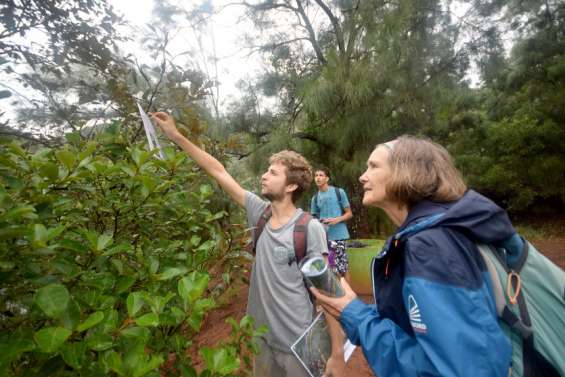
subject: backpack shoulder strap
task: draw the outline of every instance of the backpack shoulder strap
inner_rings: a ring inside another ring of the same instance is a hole
[[[335,195],[336,195],[338,201],[342,214],[344,213],[344,208],[342,200],[341,192],[340,188],[334,186]]]
[[[320,217],[320,213],[319,198],[319,191],[317,191],[314,197],[314,201],[315,211],[318,218]]]
[[[306,254],[307,245],[307,241],[308,225],[310,221],[313,218],[309,212],[303,212],[297,220],[294,226],[293,235],[293,239],[295,255],[295,260],[298,265],[305,256]],[[292,262],[292,260],[289,260],[289,266]]]
[[[271,205],[268,205],[264,210],[259,219],[257,223],[256,227],[254,231],[253,243],[253,247],[252,251],[254,256],[256,253],[256,246],[259,238],[264,229],[265,226],[269,220],[272,215],[272,210]]]

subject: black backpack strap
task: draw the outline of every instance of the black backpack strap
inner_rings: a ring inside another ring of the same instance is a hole
[[[295,252],[294,260],[290,260],[289,261],[289,266],[295,260],[298,265],[305,256],[306,254],[307,245],[307,241],[308,225],[312,217],[309,212],[303,212],[297,220],[294,226],[293,235],[294,252]]]
[[[256,246],[259,238],[264,229],[265,226],[269,220],[272,215],[272,210],[271,205],[268,205],[264,210],[259,219],[257,223],[256,227],[254,231],[253,243],[253,247],[252,252],[254,256],[256,253]]]
[[[314,216],[317,218],[320,218],[320,214],[319,197],[319,192],[316,192],[315,196],[314,197],[314,206],[315,212]]]

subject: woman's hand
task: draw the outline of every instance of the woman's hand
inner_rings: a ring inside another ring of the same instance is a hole
[[[173,140],[177,137],[181,135],[177,128],[174,120],[172,116],[167,113],[163,112],[156,112],[154,113],[150,113],[150,116],[161,129],[169,139]]]
[[[340,318],[341,313],[344,309],[351,301],[357,297],[355,293],[351,288],[343,276],[340,280],[342,287],[345,291],[345,295],[341,297],[330,297],[323,294],[320,291],[313,287],[310,287],[311,292],[316,298],[318,303],[324,308],[326,312],[337,318]]]

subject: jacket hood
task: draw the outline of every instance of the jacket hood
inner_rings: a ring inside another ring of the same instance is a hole
[[[398,234],[417,223],[436,215],[433,224],[429,224],[424,227],[420,227],[420,229],[440,225],[444,227],[453,228],[464,233],[479,242],[486,243],[497,243],[505,240],[514,235],[515,231],[510,221],[506,212],[489,199],[472,190],[468,190],[461,199],[453,202],[443,203],[439,203],[425,200],[415,205],[409,212],[408,216],[403,225],[399,229]]]

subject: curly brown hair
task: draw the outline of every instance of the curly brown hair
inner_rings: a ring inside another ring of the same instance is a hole
[[[283,150],[271,156],[269,160],[269,164],[279,163],[286,167],[286,184],[297,184],[297,189],[292,194],[292,200],[294,204],[297,201],[303,193],[309,190],[313,177],[312,168],[308,161],[301,155],[296,152],[288,150]]]

